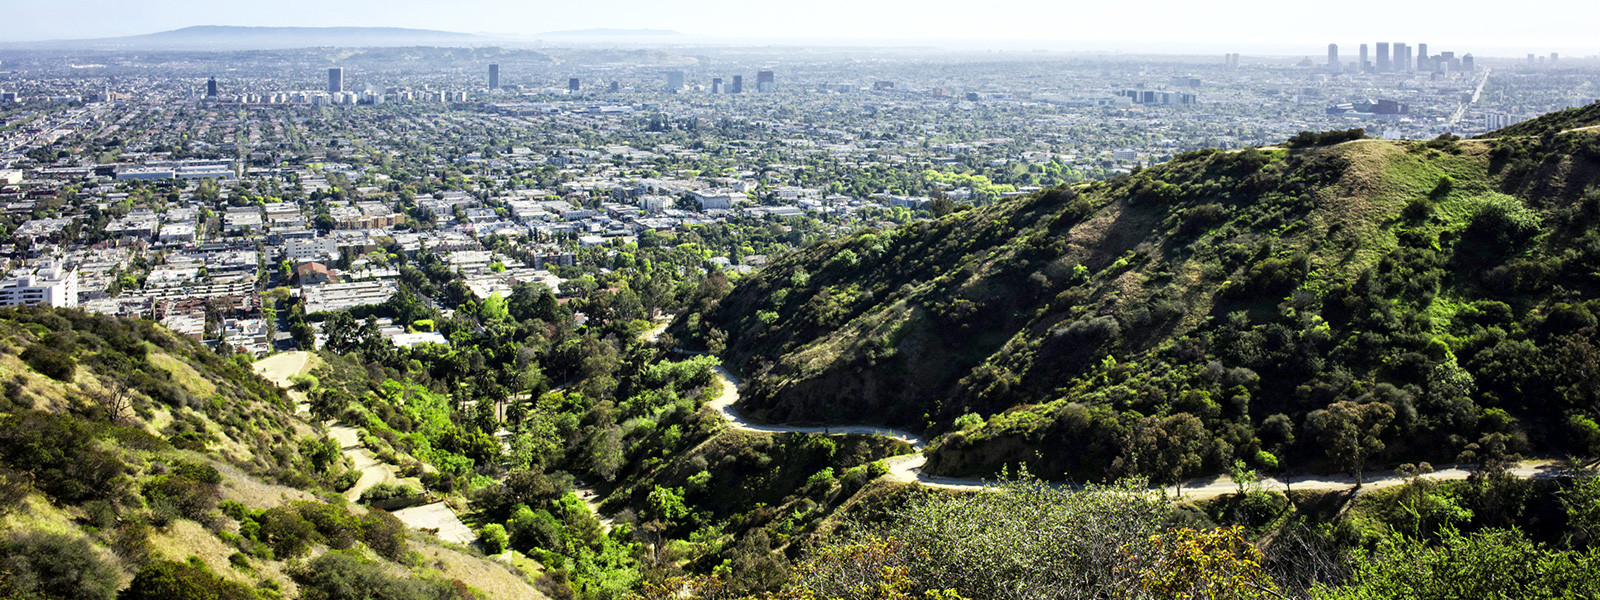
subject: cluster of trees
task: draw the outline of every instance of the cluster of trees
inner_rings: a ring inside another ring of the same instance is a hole
[[[1349,129],[1351,130],[1319,132],[1303,131],[1288,139],[1286,145],[1292,148],[1298,148],[1333,145],[1356,140],[1366,139],[1366,131],[1361,128]]]

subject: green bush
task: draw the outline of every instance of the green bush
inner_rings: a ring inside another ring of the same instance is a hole
[[[0,460],[33,474],[34,486],[61,501],[74,504],[97,499],[116,499],[122,496],[127,484],[126,467],[116,455],[99,447],[92,432],[84,422],[74,418],[33,411],[0,417]]]
[[[30,598],[108,600],[114,597],[118,581],[118,570],[114,564],[104,559],[86,539],[65,534],[35,530],[25,530],[10,534],[0,545],[0,598]]]
[[[142,568],[135,576],[131,586],[119,595],[119,600],[256,600],[261,597],[249,587],[223,579],[210,571],[197,559],[191,559],[188,564],[169,561],[161,561]]]
[[[30,345],[19,357],[41,374],[60,381],[69,382],[73,380],[77,364],[75,359],[70,355],[39,344]]]
[[[507,525],[512,543],[518,550],[529,551],[538,548],[555,551],[562,551],[562,524],[549,512],[543,509],[535,511],[524,505],[518,505]]]
[[[360,497],[359,502],[367,504],[397,499],[411,498],[419,495],[420,492],[408,486],[401,484],[380,483],[364,491]]]
[[[468,597],[449,582],[418,577],[397,577],[390,575],[382,565],[349,551],[331,551],[310,561],[302,568],[295,570],[291,575],[301,587],[301,597],[305,600],[447,600]]]
[[[361,519],[362,541],[377,554],[392,561],[401,561],[407,550],[408,530],[403,522],[388,512],[380,509],[372,508]]]
[[[297,557],[307,552],[317,540],[317,527],[292,508],[280,506],[264,511],[255,517],[258,540],[270,546],[276,556],[282,559]]]
[[[506,551],[510,541],[505,528],[499,524],[488,524],[479,531],[479,540],[487,554],[496,555]]]

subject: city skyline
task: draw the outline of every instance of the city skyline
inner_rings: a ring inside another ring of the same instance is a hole
[[[1589,56],[1600,50],[1586,24],[1600,20],[1600,6],[1579,0],[1556,0],[1535,11],[1498,11],[1494,19],[1480,18],[1492,5],[1470,2],[1444,14],[1415,4],[1395,6],[1380,23],[1358,13],[1330,13],[1313,5],[1283,6],[1256,0],[1241,0],[1222,5],[1156,0],[1131,19],[1127,10],[1111,5],[1068,5],[1020,0],[1002,0],[980,12],[953,2],[927,2],[911,10],[896,2],[824,0],[802,6],[751,6],[726,0],[691,2],[624,0],[602,12],[564,4],[468,0],[441,12],[435,2],[358,0],[334,5],[291,0],[272,5],[199,3],[195,0],[112,2],[104,0],[66,0],[13,7],[14,18],[30,26],[0,32],[0,42],[88,39],[146,34],[200,25],[405,27],[480,34],[506,39],[534,37],[549,32],[600,28],[673,30],[690,38],[679,42],[753,41],[796,43],[947,43],[953,46],[1079,50],[1181,52],[1237,51],[1315,55],[1314,39],[1429,39],[1440,45],[1481,48],[1480,55],[1513,57],[1528,52]],[[1060,26],[1019,26],[1019,22]]]

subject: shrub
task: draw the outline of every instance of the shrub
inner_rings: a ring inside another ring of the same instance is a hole
[[[401,484],[381,483],[364,491],[358,501],[364,504],[369,504],[398,499],[411,498],[419,495],[418,491],[408,486]]]
[[[408,531],[406,526],[396,517],[384,510],[374,508],[361,518],[361,529],[362,541],[377,554],[392,561],[399,561],[406,554]]]
[[[301,586],[301,597],[305,600],[446,600],[464,597],[450,582],[416,577],[396,577],[389,574],[382,565],[349,551],[331,551],[310,561],[304,567],[293,571],[292,576]]]
[[[129,588],[119,596],[119,600],[255,600],[261,597],[251,589],[243,585],[225,580],[210,571],[197,559],[192,559],[188,564],[169,561],[161,561],[142,568],[136,575]]]
[[[117,567],[102,557],[88,541],[79,537],[58,533],[35,530],[15,532],[0,543],[0,598],[34,598],[108,600],[114,597],[118,581]]]
[[[40,344],[34,344],[22,352],[20,358],[38,372],[58,381],[69,382],[73,380],[76,367],[76,361],[72,356]]]
[[[1481,200],[1465,232],[1467,240],[1514,252],[1523,248],[1541,232],[1543,226],[1540,216],[1513,197],[1497,194]]]
[[[549,511],[541,510],[535,511],[524,505],[516,507],[512,517],[507,524],[514,547],[526,551],[538,548],[556,551],[562,550],[562,525]]]
[[[77,419],[40,412],[29,411],[0,417],[0,459],[32,473],[36,487],[60,501],[74,504],[96,499],[115,499],[121,496],[126,485],[126,467],[116,454],[97,447],[95,438],[86,425]]]
[[[280,506],[264,511],[256,517],[258,540],[270,546],[277,557],[286,559],[299,556],[307,552],[316,541],[317,533],[315,525],[304,518],[292,508]]]
[[[487,554],[495,555],[503,553],[508,549],[510,541],[505,528],[499,524],[488,524],[479,531],[479,540]]]

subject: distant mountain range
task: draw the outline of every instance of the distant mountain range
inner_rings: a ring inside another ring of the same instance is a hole
[[[539,34],[533,37],[644,37],[681,36],[686,34],[672,30],[650,29],[623,29],[597,28],[593,29],[569,30],[548,32]]]
[[[319,47],[474,46],[513,42],[527,42],[545,38],[615,38],[682,36],[680,32],[652,29],[590,29],[548,32],[527,36],[464,33],[421,29],[385,27],[257,27],[235,26],[194,26],[180,29],[141,35],[107,38],[8,43],[0,47],[16,49],[165,50],[238,50]]]

